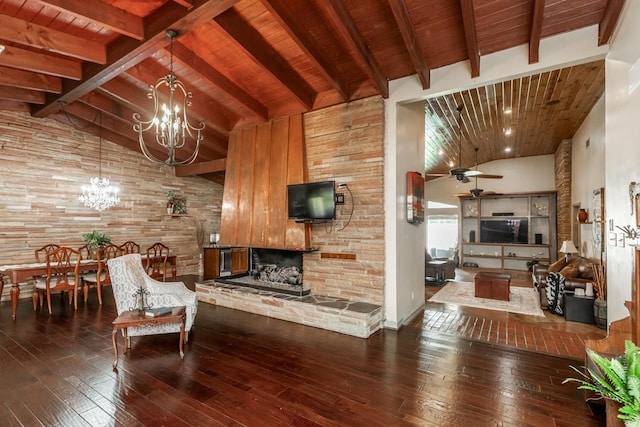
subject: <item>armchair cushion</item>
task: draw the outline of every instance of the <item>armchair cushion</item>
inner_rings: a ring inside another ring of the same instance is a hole
[[[146,297],[147,304],[157,307],[167,307],[186,306],[185,332],[189,332],[193,324],[197,311],[197,294],[186,287],[183,282],[160,282],[151,278],[145,273],[139,253],[132,253],[108,260],[108,263],[118,315],[135,307],[135,294],[141,286],[149,293]],[[150,335],[174,332],[179,332],[179,324],[165,324],[141,328],[133,327],[128,329],[128,336]]]

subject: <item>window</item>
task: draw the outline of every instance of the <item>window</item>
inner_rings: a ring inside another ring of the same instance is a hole
[[[432,257],[448,257],[452,258],[454,254],[453,251],[457,246],[458,234],[458,215],[429,215],[427,218],[427,246]]]

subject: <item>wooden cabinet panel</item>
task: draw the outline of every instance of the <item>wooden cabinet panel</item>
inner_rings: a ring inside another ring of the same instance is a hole
[[[232,248],[231,257],[231,274],[234,275],[246,273],[248,270],[248,248]]]
[[[220,273],[219,266],[220,268],[220,252],[218,248],[204,248],[203,263],[203,269],[204,267],[203,276],[205,280],[213,279],[219,277]]]

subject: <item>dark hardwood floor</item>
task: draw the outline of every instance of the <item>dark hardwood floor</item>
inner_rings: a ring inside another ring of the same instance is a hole
[[[104,305],[99,307],[93,291],[87,305],[81,304],[77,312],[56,297],[52,316],[45,311],[33,312],[30,300],[20,300],[17,322],[11,321],[9,302],[0,303],[0,426],[146,425],[151,426],[240,426],[401,426],[405,425],[452,426],[604,426],[603,410],[586,405],[575,385],[560,385],[564,378],[573,374],[569,367],[575,360],[515,349],[425,330],[415,322],[397,331],[381,330],[367,340],[202,303],[182,362],[178,356],[177,334],[134,338],[131,352],[120,356],[117,372],[112,370],[111,321],[116,317],[111,288],[104,288]]]

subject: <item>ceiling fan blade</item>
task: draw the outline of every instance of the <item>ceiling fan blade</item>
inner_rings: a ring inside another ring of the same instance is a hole
[[[463,183],[469,183],[470,181],[470,179],[466,176],[463,175],[459,177],[456,177],[458,180],[459,181]]]
[[[480,173],[480,174],[475,176],[476,178],[491,179],[501,179],[504,177],[501,175]]]

